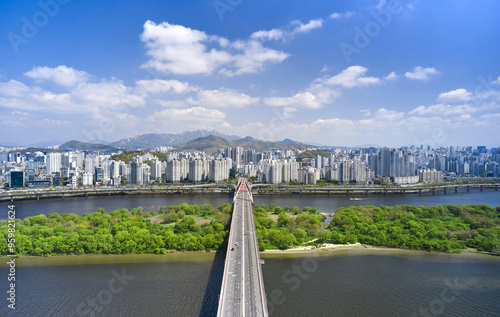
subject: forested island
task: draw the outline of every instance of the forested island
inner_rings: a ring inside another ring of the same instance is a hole
[[[500,207],[492,207],[485,205],[450,205],[429,207],[403,206],[371,206],[340,208],[336,211],[330,224],[323,227],[322,222],[327,218],[312,207],[282,207],[262,204],[254,206],[254,215],[260,251],[268,249],[286,249],[299,246],[312,245],[319,247],[325,243],[340,244],[358,243],[387,247],[457,253],[469,248],[500,255]],[[210,204],[198,205],[183,204],[179,206],[165,206],[153,211],[145,211],[140,207],[131,210],[123,209],[107,212],[100,207],[96,212],[82,215],[54,213],[15,220],[15,253],[19,255],[46,256],[51,255],[107,254],[133,254],[150,253],[163,254],[174,251],[200,251],[223,250],[227,247],[227,239],[232,207],[229,203],[214,208]],[[8,224],[6,220],[0,220],[0,254],[5,255],[10,254],[8,242]]]

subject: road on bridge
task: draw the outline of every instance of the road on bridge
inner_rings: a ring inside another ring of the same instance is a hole
[[[220,295],[218,316],[268,316],[266,299],[262,277],[261,265],[258,250],[257,240],[253,215],[253,210],[252,199],[250,190],[245,181],[240,181],[241,185],[235,194],[230,236],[228,242],[228,248],[226,259],[223,282]]]

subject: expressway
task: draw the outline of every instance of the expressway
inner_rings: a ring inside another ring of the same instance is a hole
[[[253,207],[252,198],[249,186],[246,185],[246,181],[242,179],[239,183],[235,193],[233,213],[227,252],[224,274],[219,302],[218,316],[268,316],[266,299],[262,277],[262,273],[255,229],[255,224],[253,218]]]

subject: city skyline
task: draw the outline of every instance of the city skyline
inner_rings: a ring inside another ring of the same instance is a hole
[[[499,146],[500,124],[500,63],[495,53],[499,50],[500,23],[495,15],[500,5],[493,1],[482,2],[480,6],[472,2],[364,1],[353,3],[327,3],[304,6],[302,1],[289,1],[271,4],[262,2],[227,1],[164,3],[160,1],[141,3],[110,1],[104,4],[43,0],[38,3],[22,4],[5,0],[0,7],[7,17],[0,22],[4,35],[0,43],[3,58],[0,67],[0,111],[2,115],[0,144],[31,144],[48,140],[113,141],[147,133],[176,133],[203,129],[273,141],[289,138],[304,143],[317,143],[332,146],[357,146],[367,144],[395,147],[406,145],[454,146],[476,145]]]

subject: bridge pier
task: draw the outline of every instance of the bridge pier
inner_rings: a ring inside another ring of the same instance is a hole
[[[62,199],[64,199],[64,193],[60,194],[62,195]]]
[[[419,195],[421,195],[422,189],[418,189]]]
[[[455,193],[459,192],[458,191],[458,186],[455,186]]]
[[[432,193],[434,196],[435,192],[435,188],[432,188]]]
[[[498,185],[495,185],[495,191],[498,191]]]
[[[108,191],[108,196],[110,196],[110,191]]]
[[[480,191],[483,191],[483,186],[481,184],[480,189]]]
[[[444,190],[444,194],[448,193],[447,192],[447,190],[445,186],[443,189]]]
[[[467,186],[467,192],[469,192],[470,186]]]
[[[368,193],[368,190],[365,190],[365,195],[368,195],[369,191]]]
[[[403,190],[405,189],[401,190],[401,194],[404,195],[405,195],[405,190]]]
[[[388,190],[386,189],[384,189],[384,195],[387,195],[388,194]]]
[[[38,193],[37,198],[38,201],[40,199],[40,195]]]

